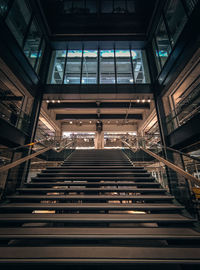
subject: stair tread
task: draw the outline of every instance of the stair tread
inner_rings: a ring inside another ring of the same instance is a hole
[[[113,185],[124,185],[124,186],[128,185],[132,186],[131,185],[135,186],[140,185],[152,186],[150,185],[160,186],[160,183],[156,182],[151,182],[153,183],[147,182],[122,182],[124,181],[118,182],[86,182],[82,181],[78,182],[68,182],[64,181],[66,182],[58,182],[54,183],[50,182],[39,182],[35,183],[35,182],[26,183],[26,185],[31,186],[37,186],[42,185],[40,186],[46,185],[50,185],[54,186],[55,185],[77,186],[81,185],[80,186],[88,185],[86,186],[98,185],[96,186]]]
[[[173,262],[177,263],[192,262],[200,263],[200,249],[193,247],[185,247],[181,248],[177,247],[120,247],[113,246],[105,247],[94,246],[90,247],[86,246],[69,246],[65,247],[61,246],[55,247],[6,247],[4,248],[0,247],[0,262],[3,262],[7,264],[15,262],[26,262],[28,261],[32,263],[36,262],[50,262],[55,260],[57,264],[69,263],[73,262],[78,263],[82,262],[87,263],[96,262],[107,262],[115,264],[119,262],[127,262],[137,264],[142,262],[143,264],[156,263],[155,259],[160,261],[158,262]]]
[[[7,196],[7,199],[27,199],[25,198],[34,199],[53,199],[71,199],[75,198],[82,199],[114,199],[112,200],[119,199],[173,199],[174,197],[175,196],[167,195],[125,195],[83,195],[79,195],[77,194],[73,195],[69,194],[71,195],[15,195]]]
[[[68,192],[73,191],[120,191],[118,192],[125,191],[129,191],[140,192],[144,191],[155,192],[167,192],[167,189],[161,188],[139,188],[123,187],[117,188],[119,187],[100,188],[89,188],[71,187],[73,188],[69,187],[71,188],[19,188],[16,190],[21,192],[24,191],[32,191],[36,192],[40,191],[49,192],[68,191]]]
[[[123,214],[81,214],[82,213],[76,214],[46,214],[42,213],[38,214],[39,213],[30,214],[22,213],[6,214],[8,213],[2,214],[1,212],[0,217],[0,223],[4,221],[18,221],[27,222],[29,221],[36,222],[58,221],[63,222],[80,222],[82,221],[94,223],[99,222],[118,222],[122,223],[124,222],[128,223],[141,222],[163,222],[167,223],[174,222],[184,222],[190,223],[196,221],[195,219],[186,217],[180,214]]]
[[[61,203],[51,204],[43,203],[45,204],[39,203],[8,203],[0,206],[0,209],[4,209],[11,208],[11,209],[18,208],[26,209],[27,208],[31,208],[50,209],[48,208],[54,209],[58,208],[65,209],[69,208],[70,209],[155,209],[184,209],[184,207],[182,206],[171,204],[153,204],[145,203],[138,204],[140,203],[132,204],[134,203],[128,204],[124,204],[114,203],[116,204],[110,203]]]
[[[186,239],[190,238],[195,239],[195,238],[200,239],[200,233],[191,229],[185,228],[0,228],[0,238],[25,236],[30,238],[45,237],[49,238],[53,237],[57,237],[59,236],[64,238],[65,236],[72,237],[76,239],[82,237],[89,238],[89,239],[97,237],[101,238],[104,237],[111,237],[120,238],[124,236],[128,237],[132,237],[138,239],[146,238],[151,239]]]

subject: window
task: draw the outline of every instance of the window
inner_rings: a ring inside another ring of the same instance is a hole
[[[98,54],[97,50],[84,50],[83,55],[83,64],[82,79],[82,83],[85,84],[96,84],[97,82],[97,62]]]
[[[103,84],[111,84],[115,83],[115,76],[114,59],[114,50],[101,50],[100,53],[100,83]]]
[[[148,65],[145,52],[142,50],[131,50],[131,54],[133,66],[133,71],[134,75],[135,83],[149,83],[150,81],[148,66]]]
[[[38,28],[36,23],[35,20],[33,20],[27,36],[24,47],[24,52],[33,68],[34,68],[38,57],[39,52],[39,48],[41,40],[41,33]]]
[[[131,60],[130,54],[130,50],[116,50],[116,54],[115,52],[116,57],[116,61],[117,79],[117,83],[120,84],[129,84],[134,82],[132,73]]]
[[[22,46],[29,22],[31,17],[31,13],[25,1],[26,0],[15,0],[9,13],[6,19],[6,22],[12,33],[15,37],[20,46]]]
[[[158,51],[158,55],[161,61],[161,64],[163,67],[170,53],[171,49],[170,42],[167,33],[166,27],[164,23],[163,18],[161,18],[161,20],[158,26],[156,33],[156,40]]]
[[[192,12],[199,0],[184,0],[186,4],[187,9],[189,14],[193,13]]]
[[[156,47],[156,43],[154,38],[152,44],[152,45],[154,53],[156,65],[158,72],[162,71],[161,70],[161,68],[160,61],[158,51]]]
[[[9,3],[10,0],[0,0],[0,16],[4,16],[7,12]]]
[[[66,51],[58,50],[60,51],[53,51],[51,61],[49,72],[49,74],[48,83],[55,84],[62,84],[63,80],[64,68],[65,63]]]
[[[68,50],[67,57],[66,70],[64,79],[64,83],[67,84],[80,84],[81,67],[82,57],[82,50]]]
[[[53,51],[49,70],[47,83],[54,84],[98,84],[96,83],[105,84],[119,84],[148,83],[150,82],[149,75],[148,65],[145,52],[144,50],[111,49],[99,50],[95,49],[91,50],[81,49],[82,48],[73,50],[71,49],[67,51],[63,50]]]
[[[187,20],[187,17],[184,9],[182,4],[180,0],[172,0],[170,1],[165,14],[168,26],[170,32],[171,40],[171,45],[174,46],[179,36],[182,31]]]
[[[113,11],[113,0],[102,0],[101,3],[101,12],[104,13],[112,13]]]
[[[43,39],[40,50],[39,50],[37,62],[36,67],[36,72],[39,73],[40,68],[42,60],[42,58],[44,53],[45,47],[45,40]]]

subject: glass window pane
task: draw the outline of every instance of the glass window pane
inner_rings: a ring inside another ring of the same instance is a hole
[[[161,60],[161,63],[163,67],[170,53],[171,49],[170,42],[167,34],[166,27],[163,20],[162,18],[158,26],[156,33],[156,41],[158,50],[158,54]]]
[[[135,11],[135,1],[131,0],[127,0],[127,7],[128,13],[134,13]]]
[[[82,80],[82,84],[96,84],[97,82],[97,57],[98,55],[97,50],[84,50],[83,55],[83,63]]]
[[[0,16],[4,16],[6,13],[8,9],[9,0],[0,0]]]
[[[27,28],[29,22],[31,17],[31,14],[24,0],[15,0],[9,13],[6,19],[6,23],[18,42],[21,46],[23,45],[23,41]]]
[[[97,12],[96,0],[95,2],[95,0],[86,0],[86,13],[91,13],[92,14]]]
[[[64,12],[64,13],[71,14],[73,12],[72,3],[74,1],[70,0],[65,0],[63,4]]]
[[[80,14],[85,13],[84,2],[83,0],[75,0],[71,3],[73,3],[73,13],[78,14]]]
[[[38,28],[36,23],[34,19],[29,30],[26,41],[25,42],[24,48],[24,52],[29,61],[33,68],[34,68],[39,52],[39,48],[41,39],[41,33]]]
[[[64,79],[64,83],[67,84],[80,84],[81,63],[82,57],[82,50],[68,50],[67,59],[65,76]]]
[[[174,46],[179,36],[182,31],[187,20],[187,17],[184,9],[182,4],[180,0],[171,0],[169,3],[169,4],[166,11],[166,18],[169,29],[171,36],[171,42],[172,46]]]
[[[122,84],[128,84],[133,83],[132,69],[131,65],[130,50],[116,50],[116,54],[115,52],[116,57],[116,61],[117,77],[117,83]]]
[[[188,10],[188,13],[191,14],[192,12],[199,0],[185,0],[186,5]]]
[[[141,50],[131,50],[132,61],[133,63],[133,68],[135,83],[149,83],[150,79],[149,80],[149,75],[148,66],[146,58],[145,51]]]
[[[153,39],[152,45],[155,58],[156,66],[157,66],[158,74],[161,70],[161,68],[159,58],[158,52],[156,46],[155,39]]]
[[[45,45],[45,40],[43,39],[41,47],[38,55],[38,59],[36,67],[36,73],[39,73],[40,67],[42,61],[43,53],[44,55]]]
[[[66,55],[66,51],[64,50],[60,50],[58,51],[53,51],[51,59],[50,68],[49,70],[48,83],[53,84],[62,84],[63,79],[64,69]]]
[[[113,12],[115,13],[119,13],[117,14],[121,13],[124,14],[122,13],[126,13],[126,8],[125,1],[123,0],[115,0],[114,3],[114,8]]]
[[[114,84],[115,82],[115,76],[114,59],[114,50],[101,50],[100,53],[100,83],[103,84]]]
[[[101,3],[101,12],[104,13],[113,13],[113,0],[102,0]]]

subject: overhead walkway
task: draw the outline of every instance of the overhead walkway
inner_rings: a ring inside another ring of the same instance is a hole
[[[141,265],[146,267],[159,265],[180,267],[186,264],[200,265],[200,234],[196,225],[196,220],[190,216],[182,205],[178,204],[172,195],[165,189],[142,167],[135,167],[121,150],[76,150],[70,156],[60,167],[49,167],[42,171],[29,182],[17,189],[16,193],[8,196],[0,206],[0,264],[5,267],[22,265],[36,267],[45,265],[51,267],[65,266],[71,269],[75,266],[95,267],[95,265],[113,266],[123,269],[128,265],[136,266]]]

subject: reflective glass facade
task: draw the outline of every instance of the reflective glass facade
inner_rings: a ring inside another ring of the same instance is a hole
[[[29,5],[29,2],[25,0],[16,0],[12,1],[0,0],[0,13],[4,12],[4,15],[6,15],[5,21],[10,30],[33,68],[39,74],[39,69],[41,64],[42,58],[45,48],[45,40],[39,27],[36,20],[35,16],[32,11]]]
[[[159,73],[161,71],[169,56],[179,37],[189,17],[198,1],[196,0],[168,0],[163,10],[161,18],[156,30],[155,33],[152,44],[153,49],[157,67]]]
[[[150,83],[148,67],[145,52],[144,50],[122,49],[114,49],[87,50],[83,49],[77,50],[61,50],[53,51],[52,54],[47,83],[52,84],[116,84]]]
[[[63,13],[68,14],[94,14],[100,11],[100,13],[115,14],[123,14],[134,13],[135,11],[135,1],[133,0],[104,0],[100,1],[96,0],[63,0]]]

